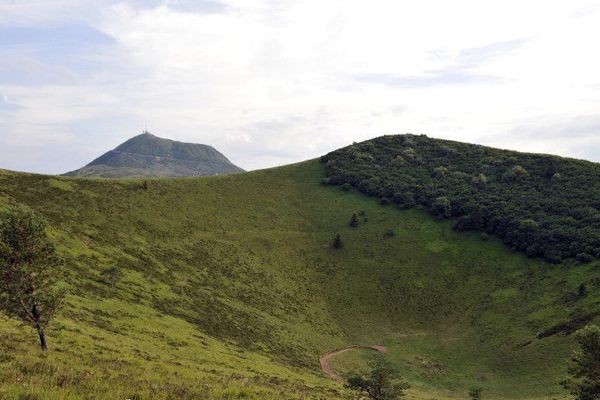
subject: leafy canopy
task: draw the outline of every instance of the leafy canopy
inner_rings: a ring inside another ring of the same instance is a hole
[[[397,372],[383,354],[377,352],[368,362],[369,370],[366,377],[356,373],[351,374],[347,380],[347,387],[354,390],[365,393],[374,400],[394,400],[399,399],[405,395],[404,391],[410,387],[406,382],[401,379]]]
[[[580,349],[573,354],[569,368],[569,372],[571,377],[563,382],[563,386],[571,391],[571,394],[578,400],[596,400],[600,398],[600,327],[591,325],[578,332],[576,336]]]
[[[54,247],[46,235],[45,228],[45,222],[28,208],[22,205],[8,206],[0,215],[0,309],[7,315],[35,328],[38,332],[42,341],[42,348],[46,348],[45,337],[43,330],[49,323],[60,304],[63,295],[52,287],[59,276],[60,261],[56,254]]]

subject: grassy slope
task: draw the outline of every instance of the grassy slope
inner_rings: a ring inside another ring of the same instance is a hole
[[[449,222],[437,222],[419,210],[401,211],[355,193],[318,185],[324,172],[317,162],[231,176],[149,181],[149,190],[141,189],[140,181],[105,181],[0,173],[0,203],[12,198],[28,204],[47,218],[69,271],[65,280],[70,289],[67,305],[50,334],[55,350],[44,356],[33,349],[34,335],[10,321],[0,321],[0,392],[0,399],[32,392],[42,398],[166,398],[175,394],[180,398],[340,398],[348,396],[341,387],[320,375],[316,360],[321,352],[353,343],[388,345],[392,358],[415,388],[411,392],[415,398],[463,397],[469,385],[485,386],[487,398],[529,398],[565,395],[556,383],[564,373],[563,363],[573,345],[569,337],[554,336],[527,344],[542,330],[597,308],[599,300],[596,266],[555,266],[514,254],[494,239],[483,240],[476,234],[452,232]],[[99,272],[116,264],[126,275],[114,288],[102,281]],[[355,229],[347,226],[351,213],[365,209],[368,220]],[[341,232],[344,248],[336,252],[328,246],[335,232]],[[589,292],[583,299],[571,296],[584,281]],[[385,239],[382,234],[393,227],[397,236]]]

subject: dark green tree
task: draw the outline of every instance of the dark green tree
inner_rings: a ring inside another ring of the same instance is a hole
[[[357,227],[359,225],[358,216],[356,213],[354,213],[351,218],[350,222],[350,226],[353,227]]]
[[[46,235],[44,220],[34,214],[32,210],[24,205],[8,206],[0,215],[0,309],[8,316],[18,320],[32,327],[37,331],[42,349],[48,350],[45,329],[55,314],[61,303],[62,293],[54,288],[54,284],[59,276],[61,264],[54,247]]]
[[[415,206],[416,204],[414,193],[410,192],[399,192],[395,194],[393,198],[396,203],[398,203],[401,208],[410,208]]]
[[[577,332],[576,338],[579,345],[579,349],[573,353],[570,361],[569,370],[570,377],[562,382],[563,387],[569,390],[576,400],[595,400],[600,399],[600,328],[594,325],[590,325]]]
[[[451,216],[451,205],[449,199],[444,196],[440,196],[442,197],[437,197],[434,201],[432,205],[432,213],[439,218],[447,218]]]
[[[332,247],[336,249],[340,249],[341,248],[343,244],[342,243],[341,237],[339,233],[337,233],[334,238],[333,242],[332,243]]]
[[[585,297],[587,293],[587,288],[585,284],[583,283],[579,285],[578,290],[578,296],[581,298]]]
[[[482,388],[478,387],[472,387],[471,389],[470,387],[468,394],[470,399],[473,400],[481,400],[482,398]]]
[[[372,400],[394,400],[399,399],[405,395],[405,391],[410,387],[406,382],[402,380],[398,373],[393,367],[383,354],[377,353],[370,360],[368,364],[369,370],[366,376],[356,373],[351,374],[347,380],[347,387],[356,391],[367,394]]]

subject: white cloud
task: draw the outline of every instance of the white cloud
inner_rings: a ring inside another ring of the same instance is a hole
[[[527,1],[482,2],[473,0],[408,2],[331,0],[327,1],[226,0],[219,2],[160,1],[150,2],[96,2],[87,9],[84,1],[16,3],[0,0],[0,12],[27,14],[39,23],[45,13],[56,25],[62,8],[70,5],[80,12],[80,18],[115,39],[109,51],[101,52],[102,68],[68,85],[17,86],[0,83],[0,93],[19,98],[24,109],[14,110],[10,119],[0,122],[2,132],[23,135],[29,130],[51,138],[63,131],[76,138],[78,129],[104,137],[112,144],[135,134],[131,129],[147,122],[154,133],[176,139],[214,144],[244,168],[257,168],[314,157],[343,144],[383,134],[409,132],[528,150],[541,142],[552,152],[577,156],[586,145],[586,138],[570,144],[572,130],[563,122],[597,114],[600,97],[597,74],[600,67],[600,55],[594,51],[600,32],[600,16],[594,4],[584,1]],[[531,119],[560,122],[564,128],[548,139]],[[106,134],[107,123],[98,124],[102,118],[115,119],[113,130]],[[79,157],[67,169],[78,168]],[[64,72],[73,67],[65,62]],[[516,140],[524,134],[528,141]]]

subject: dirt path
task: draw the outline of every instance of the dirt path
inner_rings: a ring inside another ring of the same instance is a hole
[[[337,373],[333,370],[329,364],[330,359],[340,354],[356,349],[370,349],[378,352],[387,353],[388,349],[384,346],[376,345],[367,345],[363,346],[359,345],[350,346],[325,353],[319,358],[320,365],[324,373],[333,379],[343,383],[344,379]]]

